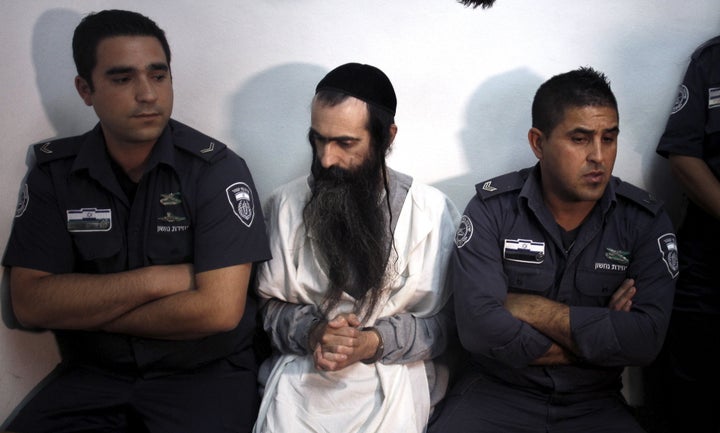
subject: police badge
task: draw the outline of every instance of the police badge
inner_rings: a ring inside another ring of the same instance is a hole
[[[662,256],[662,258],[665,263],[670,274],[673,279],[677,277],[679,270],[677,244],[675,235],[671,233],[667,233],[658,238],[658,246]]]
[[[455,243],[458,248],[462,248],[471,238],[473,233],[473,228],[472,221],[465,215],[463,215],[459,226],[456,232],[455,237]]]
[[[254,202],[252,194],[252,191],[248,185],[243,182],[237,182],[227,187],[226,190],[228,200],[235,214],[243,224],[250,228],[254,218]]]
[[[29,203],[29,191],[27,183],[25,183],[22,188],[20,194],[16,207],[15,218],[19,218],[23,215],[27,208]]]
[[[687,87],[682,83],[679,87],[677,96],[671,111],[671,114],[675,114],[684,108],[689,99],[689,91]]]

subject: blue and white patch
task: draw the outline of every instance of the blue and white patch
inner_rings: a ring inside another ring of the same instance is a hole
[[[26,182],[22,187],[16,208],[15,219],[21,217],[27,209],[29,202],[29,190]]]
[[[711,109],[716,108],[720,106],[720,87],[717,87],[713,88],[709,88],[708,91],[708,109]]]
[[[539,264],[543,263],[545,254],[545,243],[522,239],[513,240],[511,239],[505,239],[504,243],[503,254],[504,259],[510,261],[535,264]]]
[[[684,108],[689,99],[689,91],[687,87],[683,84],[679,86],[679,87],[677,96],[671,111],[671,114],[675,114]]]
[[[84,208],[75,210],[66,210],[67,220],[67,228],[69,232],[106,232],[111,230],[112,226],[112,220],[111,209]]]
[[[470,219],[465,214],[462,217],[454,238],[455,243],[458,248],[462,248],[471,238],[473,233],[473,225]]]
[[[675,235],[671,233],[667,233],[658,238],[658,244],[663,260],[667,267],[668,271],[673,279],[677,277],[679,272],[679,268],[677,244]]]
[[[227,187],[226,190],[228,200],[235,214],[245,226],[250,227],[254,218],[254,202],[251,189],[245,182],[237,182]]]

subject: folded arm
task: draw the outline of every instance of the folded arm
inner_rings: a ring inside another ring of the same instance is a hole
[[[581,353],[573,337],[570,322],[570,306],[536,295],[508,293],[505,306],[512,315],[533,327],[551,339],[553,343],[544,355],[531,363],[535,365],[569,364],[576,362],[576,356]],[[629,312],[632,305],[632,298],[636,292],[633,279],[626,279],[612,296],[608,306],[610,310]]]
[[[179,292],[191,290],[194,286],[194,279],[191,264],[155,266],[111,274],[52,274],[47,272],[21,267],[12,267],[10,271],[10,287],[13,310],[19,322],[28,327],[55,329],[95,329],[142,305]]]
[[[12,303],[17,318],[24,326],[57,329],[101,330],[144,337],[167,339],[191,339],[233,329],[239,322],[244,311],[251,264],[238,265],[194,274],[191,264],[155,266],[111,274],[53,274],[25,268],[11,268]]]
[[[189,339],[200,338],[220,332],[229,331],[235,328],[242,318],[245,309],[247,290],[252,267],[251,262],[202,272],[195,275],[196,289],[182,291],[142,305],[103,326],[102,330],[160,339]]]

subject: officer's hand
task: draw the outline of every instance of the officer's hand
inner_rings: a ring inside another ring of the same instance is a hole
[[[615,292],[612,296],[609,302],[608,309],[615,311],[620,311],[629,312],[632,306],[632,299],[636,293],[636,289],[634,285],[634,279],[626,279]]]

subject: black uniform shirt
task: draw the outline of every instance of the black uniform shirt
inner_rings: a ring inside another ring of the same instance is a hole
[[[720,35],[701,45],[692,55],[665,130],[658,144],[657,152],[664,157],[674,154],[696,157],[704,160],[716,178],[720,179]],[[680,250],[680,274],[674,308],[685,311],[697,311],[720,314],[720,291],[717,286],[720,279],[720,249],[717,244],[720,239],[720,222],[693,203],[689,202],[684,220],[678,232],[678,239]]]
[[[223,144],[172,119],[152,151],[148,165],[131,203],[113,171],[100,126],[83,135],[35,145],[37,164],[30,170],[17,210],[13,228],[3,261],[4,266],[20,266],[58,274],[75,272],[101,274],[118,272],[151,265],[193,263],[195,273],[239,264],[268,260],[270,256],[260,204],[250,173],[244,161]],[[190,368],[223,357],[233,358],[238,363],[252,367],[250,352],[255,312],[254,305],[249,298],[244,318],[235,330],[198,340],[180,341],[158,340],[101,332],[55,330],[63,359],[94,364],[153,375]]]
[[[456,317],[460,339],[480,372],[512,386],[562,393],[613,392],[619,390],[622,366],[649,363],[661,348],[670,316],[675,278],[677,274],[677,250],[670,220],[660,204],[644,191],[613,177],[604,194],[580,228],[572,245],[565,247],[559,227],[544,203],[537,168],[507,174],[477,185],[477,194],[468,204],[456,235],[457,248],[450,269],[455,301]],[[579,351],[579,362],[571,365],[547,366],[529,365],[549,349],[552,340],[529,325],[513,317],[503,305],[508,292],[538,295],[570,306],[571,333]],[[609,311],[608,304],[610,297],[625,279],[635,278],[637,290],[631,312]]]

